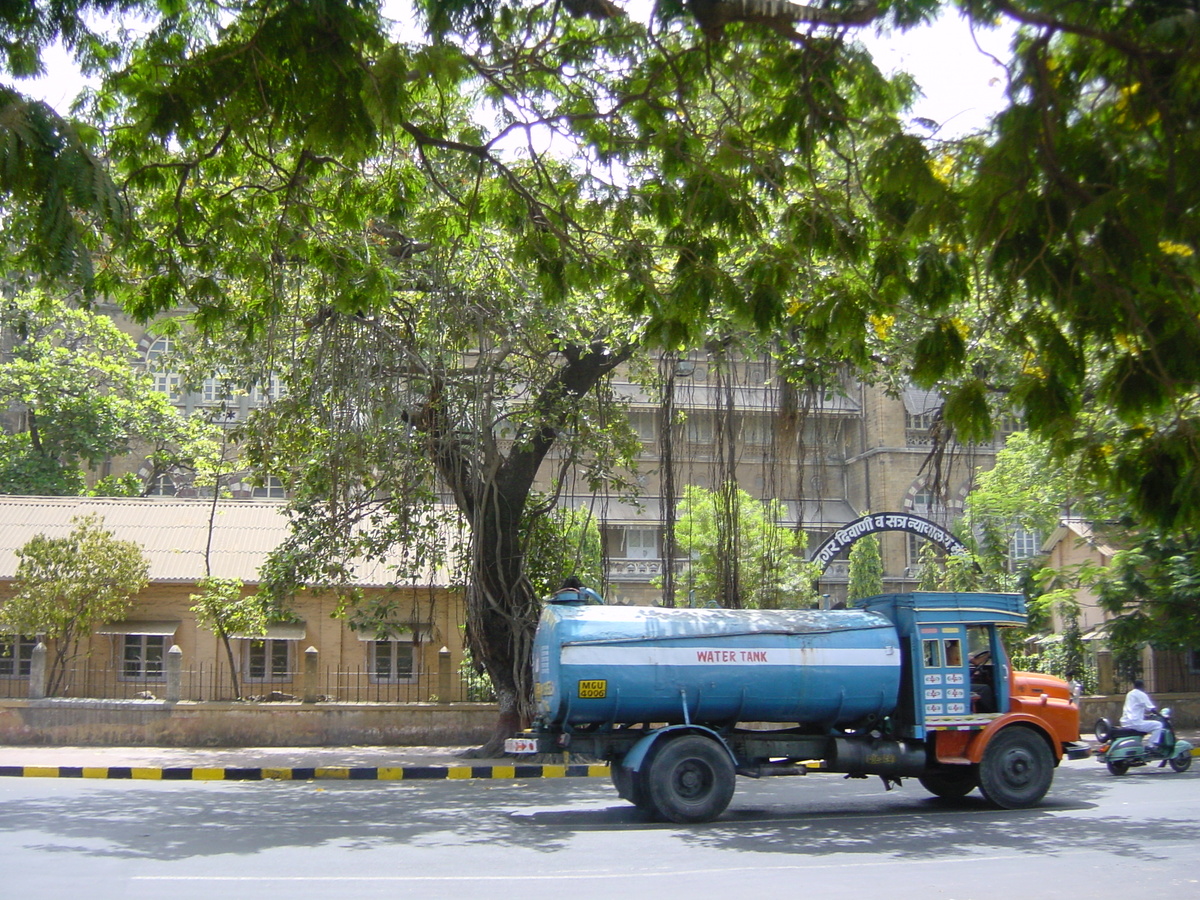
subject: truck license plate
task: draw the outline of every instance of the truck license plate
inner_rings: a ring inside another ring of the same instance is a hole
[[[506,753],[523,754],[538,753],[538,742],[536,738],[507,738],[504,747]]]

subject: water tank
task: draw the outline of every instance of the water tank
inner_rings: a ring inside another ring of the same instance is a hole
[[[762,610],[674,609],[608,606],[550,605],[543,611],[534,646],[535,694],[542,719],[552,725],[683,722],[700,723],[764,722],[832,726],[853,724],[871,715],[884,716],[895,708],[899,691],[901,655],[896,629],[883,615],[863,610]]]

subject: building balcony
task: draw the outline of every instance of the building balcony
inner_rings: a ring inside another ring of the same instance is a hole
[[[625,582],[646,583],[656,577],[662,577],[664,570],[664,565],[662,559],[609,559],[607,573],[608,580],[614,582]]]

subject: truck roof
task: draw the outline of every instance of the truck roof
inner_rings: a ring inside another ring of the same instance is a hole
[[[885,615],[904,631],[909,631],[917,623],[953,622],[1018,626],[1024,626],[1027,620],[1025,599],[1021,594],[992,592],[910,592],[874,596],[858,601],[860,607]]]

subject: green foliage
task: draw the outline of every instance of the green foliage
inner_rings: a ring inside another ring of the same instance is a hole
[[[846,601],[851,602],[883,593],[883,567],[879,540],[876,534],[868,534],[860,538],[853,544],[849,556],[849,583]]]
[[[692,558],[688,568],[679,578],[681,588],[687,591],[693,605],[727,606],[733,608],[801,608],[815,605],[815,565],[803,561],[802,552],[807,541],[803,532],[782,525],[783,507],[776,501],[761,502],[733,484],[714,491],[688,484],[680,501],[676,522],[678,549]]]
[[[255,593],[245,593],[243,583],[238,579],[227,579],[207,577],[197,582],[200,593],[190,595],[193,604],[190,608],[199,626],[225,637],[233,634],[256,635],[265,634],[268,617],[268,611],[261,597]]]
[[[420,5],[433,38],[395,41],[376,5],[357,1],[130,4],[159,15],[121,57],[89,36],[79,13],[111,3],[21,4],[0,19],[4,65],[16,75],[36,69],[39,49],[58,33],[110,75],[90,111],[136,217],[130,243],[112,247],[98,280],[141,316],[189,304],[202,327],[228,322],[255,341],[323,308],[366,325],[386,311],[394,336],[439,327],[426,313],[441,305],[473,310],[445,330],[449,358],[469,341],[508,354],[512,345],[488,329],[501,307],[516,304],[531,335],[555,334],[580,297],[605,297],[637,318],[644,335],[672,348],[744,326],[783,336],[791,356],[845,361],[867,377],[916,380],[946,392],[945,424],[966,441],[990,436],[997,412],[1017,411],[1060,461],[1080,460],[1087,478],[1130,506],[1139,521],[1188,534],[1200,523],[1200,324],[1196,316],[1200,134],[1194,17],[1173,3],[903,0],[873,4],[663,3],[650,24],[635,21],[614,4],[428,0]],[[885,79],[852,39],[856,27],[905,28],[952,8],[983,29],[1002,19],[1018,27],[1008,103],[987,133],[953,142],[906,132],[899,118],[914,89],[909,78]],[[0,193],[14,246],[79,269],[88,235],[63,208],[115,218],[116,206],[85,149],[44,145],[63,129],[16,98],[0,130]],[[358,443],[359,478],[337,480],[327,462],[352,429],[302,423],[262,452],[276,472],[297,459],[343,511],[377,490],[378,447]],[[480,407],[429,442],[443,475],[468,469],[462,454],[441,454],[451,433],[495,434]],[[466,398],[424,372],[428,412],[464,408]],[[532,403],[516,415],[529,448],[554,418]],[[579,347],[609,337],[595,316],[565,341]],[[407,262],[436,247],[443,271],[417,271]],[[428,357],[390,351],[401,372],[417,372]],[[285,357],[315,348],[301,338],[271,348]],[[503,297],[474,289],[519,274]],[[557,317],[535,313],[521,296],[568,311]],[[498,234],[507,242],[493,274],[486,267]],[[480,254],[479,276],[465,280],[459,264]],[[386,439],[411,441],[391,417]],[[65,205],[55,192],[60,183],[78,185]],[[590,480],[602,484],[613,469],[599,464]],[[498,458],[480,444],[481,472]],[[462,290],[425,291],[430,278]],[[391,409],[413,409],[396,391]],[[504,385],[527,398],[519,377]]]
[[[220,639],[225,649],[234,696],[241,697],[236,661],[231,642],[234,635],[264,635],[269,619],[269,608],[264,596],[256,592],[246,593],[241,579],[225,579],[208,576],[197,582],[200,593],[189,595],[193,603],[190,609],[200,627],[213,631]]]
[[[977,553],[971,550],[968,542],[968,552],[946,555],[934,543],[926,541],[921,544],[919,555],[919,578],[918,589],[924,591],[947,591],[1012,590],[1007,573],[993,571],[990,577],[985,574]]]
[[[588,509],[552,507],[547,513],[545,506],[534,499],[533,507],[538,514],[528,516],[525,528],[528,542],[526,552],[526,573],[538,597],[548,596],[561,587],[567,577],[577,577],[585,585],[599,590],[604,581],[602,542],[598,522]]]
[[[1134,532],[1127,536],[1128,545],[1116,553],[1109,568],[1099,578],[1099,601],[1113,619],[1110,626],[1110,638],[1115,652],[1125,651],[1125,656],[1148,642],[1161,649],[1191,650],[1200,645],[1200,542],[1196,537],[1172,535],[1149,530]]]
[[[99,479],[93,487],[87,491],[88,496],[105,497],[138,497],[143,494],[144,484],[134,473],[126,473],[122,475],[110,475]]]
[[[123,619],[131,607],[133,598],[148,582],[148,565],[137,543],[119,540],[102,526],[102,520],[92,515],[73,519],[73,530],[60,539],[38,534],[16,552],[19,560],[12,595],[0,608],[0,626],[20,634],[42,634],[54,644],[47,675],[48,692],[53,696],[63,688],[68,666],[79,654],[79,646],[97,624]]]
[[[107,317],[36,292],[28,292],[0,303],[0,328],[9,342],[0,364],[0,403],[9,409],[16,433],[0,437],[0,491],[17,494],[75,495],[83,492],[85,468],[147,446],[165,463],[195,456],[211,429],[204,423],[184,421],[135,365],[134,343]],[[128,495],[134,485],[126,479],[119,488]]]
[[[1041,563],[1040,554],[1018,560],[1012,557],[1012,539],[1020,529],[1032,534],[1040,545],[1058,525],[1060,518],[1069,508],[1074,515],[1102,514],[1106,505],[1086,494],[1086,484],[1073,466],[1056,461],[1050,446],[1025,432],[1010,434],[1003,448],[997,452],[994,467],[979,473],[976,486],[967,497],[965,514],[955,531],[970,552],[944,558],[930,542],[922,544],[921,589],[1025,591],[1031,598],[1031,615],[1038,620],[1036,598],[1042,589],[1034,586]],[[1059,573],[1067,581],[1069,573]]]

